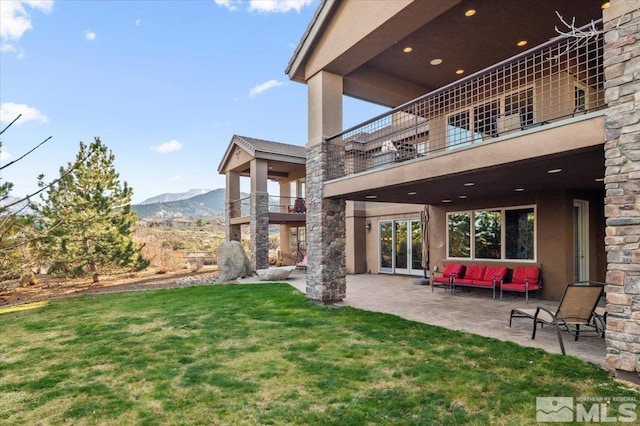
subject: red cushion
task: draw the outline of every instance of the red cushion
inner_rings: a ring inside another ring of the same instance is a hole
[[[514,268],[514,269],[511,281],[512,283],[521,284],[525,283],[528,279],[529,284],[537,284],[538,282],[540,271],[538,267],[530,266],[522,266]]]
[[[484,265],[471,265],[466,267],[464,278],[468,280],[483,280],[484,274],[485,274],[486,266]]]
[[[522,284],[518,283],[519,284],[513,283],[506,283],[508,284],[503,284],[502,288],[505,290],[511,291],[524,292],[526,291],[526,286],[523,282]],[[539,290],[540,286],[537,284],[529,284],[528,290],[530,291],[534,291]]]
[[[483,279],[485,281],[492,281],[495,276],[498,282],[499,280],[507,275],[507,267],[497,266],[487,266],[485,272]]]
[[[445,278],[449,278],[454,273],[457,277],[461,277],[463,275],[464,265],[455,263],[447,263],[443,271],[443,277]]]
[[[435,276],[431,278],[433,282],[445,283],[449,283],[450,282],[450,278],[442,276]]]
[[[455,279],[455,285],[465,286],[482,287],[492,287],[493,285],[493,281],[476,280],[466,279]]]

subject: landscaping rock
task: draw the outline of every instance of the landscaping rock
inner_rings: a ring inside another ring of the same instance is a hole
[[[284,267],[274,267],[266,269],[258,269],[256,272],[258,276],[261,281],[282,281],[287,279],[292,271],[295,269],[295,266],[288,266]]]
[[[219,271],[218,282],[224,282],[231,281],[253,275],[251,264],[249,259],[246,255],[240,242],[235,241],[221,243],[217,251],[217,260]]]

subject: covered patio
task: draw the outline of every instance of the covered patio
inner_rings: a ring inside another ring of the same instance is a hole
[[[392,314],[410,320],[512,342],[522,346],[535,347],[553,353],[561,354],[555,329],[548,327],[538,330],[535,340],[531,340],[532,321],[525,319],[515,319],[509,329],[509,315],[512,308],[534,308],[539,305],[555,311],[558,305],[558,301],[539,300],[534,297],[526,305],[522,294],[507,294],[503,301],[492,299],[489,291],[476,289],[466,292],[460,291],[453,295],[443,288],[435,288],[432,293],[430,286],[425,284],[423,279],[405,276],[377,274],[347,275],[347,294],[345,299],[336,305]],[[599,337],[587,336],[582,337],[576,342],[569,333],[563,332],[562,336],[567,354],[595,364],[607,369],[605,358],[607,352],[605,339]],[[287,282],[299,290],[305,292],[305,272],[294,270]],[[248,282],[255,282],[255,277],[242,280]]]

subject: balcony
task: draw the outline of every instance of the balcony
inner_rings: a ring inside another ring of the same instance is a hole
[[[592,118],[594,112],[604,109],[603,39],[601,34],[587,39],[558,38],[425,95],[326,140],[327,164],[327,179],[333,180],[382,169],[401,162],[418,161],[432,157],[456,153],[468,148],[493,143],[556,127],[560,124]]]
[[[299,224],[306,222],[306,208],[305,199],[300,197],[268,196],[268,206],[269,224]],[[251,196],[239,199],[230,201],[230,224],[250,224],[251,200]]]

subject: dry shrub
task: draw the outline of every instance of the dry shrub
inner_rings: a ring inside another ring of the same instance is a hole
[[[136,229],[135,237],[137,242],[144,243],[142,250],[142,256],[150,261],[150,266],[156,269],[158,273],[165,273],[178,270],[184,266],[184,260],[182,254],[175,251],[171,245],[159,238],[154,233],[149,232],[149,228],[141,228]]]

